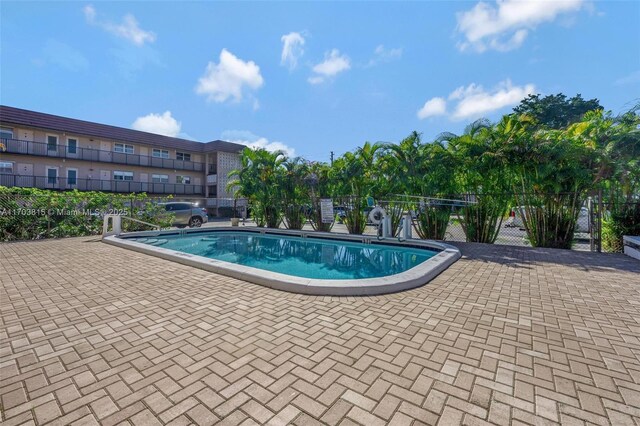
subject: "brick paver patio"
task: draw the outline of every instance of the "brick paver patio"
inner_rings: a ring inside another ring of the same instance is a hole
[[[563,251],[460,244],[465,257],[425,287],[398,294],[363,298],[313,297],[284,293],[103,244],[93,237],[0,245],[1,319],[1,395],[3,424],[177,424],[365,424],[555,424],[640,425],[640,263],[620,255],[600,255]]]

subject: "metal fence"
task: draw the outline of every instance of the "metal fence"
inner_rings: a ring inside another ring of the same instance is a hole
[[[179,170],[196,171],[204,171],[205,167],[204,163],[191,161],[156,157],[137,154],[71,146],[13,139],[8,139],[2,138],[1,141],[5,146],[7,153],[24,154],[39,156],[91,161],[95,162],[99,161],[126,165],[147,166]]]
[[[622,237],[623,235],[636,236],[640,236],[640,196],[633,200],[615,201],[609,200],[601,196],[597,196],[590,200],[589,211],[592,222],[591,245],[590,250],[600,252],[622,252],[624,247]]]
[[[75,178],[66,178],[55,176],[45,176],[0,174],[0,186],[61,190],[100,191],[122,193],[138,193],[143,192],[153,194],[204,195],[204,186],[188,184],[153,182],[144,182],[129,180],[110,180]]]
[[[39,195],[20,195],[0,194],[0,241],[100,234],[103,214],[143,214],[148,205],[171,201],[186,201],[201,207],[215,208],[216,213],[224,217],[245,217],[254,210],[244,199],[235,202],[234,214],[234,199],[217,199],[214,207],[209,198],[186,196],[146,196],[122,194],[83,195],[76,192],[56,192],[53,196]],[[418,211],[425,206],[439,206],[448,210],[449,215],[442,237],[443,241],[462,242],[469,241],[464,225],[465,207],[476,202],[476,197],[468,195],[445,198],[399,196],[382,200],[360,199],[359,204],[368,206],[362,210],[367,224],[364,233],[377,234],[379,219],[372,212],[377,206],[388,210],[400,208],[401,213],[410,215],[413,225],[413,236],[418,239]],[[615,204],[596,196],[585,198],[580,209],[571,248],[575,250],[617,252],[622,250],[622,240],[611,234],[609,223],[611,212],[621,210],[620,204]],[[517,197],[513,197],[496,226],[495,244],[518,246],[531,246],[522,218],[522,212],[516,205]],[[348,232],[344,222],[344,213],[353,203],[353,197],[333,198],[335,222],[331,232]],[[634,201],[624,208],[635,208],[640,212],[640,201]],[[309,214],[311,206],[299,206]],[[308,219],[305,229],[310,229],[311,225]]]
[[[417,216],[420,206],[438,206],[449,210],[449,217],[442,237],[443,241],[466,242],[471,240],[466,234],[464,224],[465,206],[473,205],[479,198],[471,193],[446,198],[399,195],[384,197],[384,200],[359,200],[369,206],[363,209],[367,219],[366,233],[376,233],[378,227],[377,220],[369,216],[376,207],[388,209],[400,205],[404,214],[411,213],[414,237],[417,237]],[[603,236],[603,225],[615,205],[598,194],[591,197],[584,196],[578,198],[579,209],[571,246],[573,250],[601,252],[622,252],[622,240],[607,234],[606,229]],[[493,244],[520,246],[531,246],[523,218],[524,210],[518,203],[526,194],[493,194],[503,196],[507,201],[503,216],[497,221],[495,230],[497,235]],[[336,214],[336,226],[333,230],[339,232],[346,232],[341,228],[343,211],[353,201],[353,197],[339,197],[334,199]],[[542,199],[576,194],[535,194]],[[640,199],[629,204],[640,209]]]
[[[51,195],[30,195],[0,194],[0,241],[11,241],[95,235],[101,234],[103,218],[108,214],[117,214],[156,223],[153,218],[165,209],[156,206],[160,203],[182,201],[205,207],[205,200],[201,198],[179,197],[156,197],[133,195],[103,193],[83,196],[80,192],[57,192]],[[144,226],[127,222],[128,231],[147,230]]]

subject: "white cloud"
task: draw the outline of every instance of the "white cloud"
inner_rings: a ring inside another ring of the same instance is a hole
[[[388,62],[401,58],[403,52],[403,48],[386,48],[382,45],[378,45],[374,51],[374,56],[367,65],[369,67],[376,65],[376,64]]]
[[[315,74],[308,78],[308,82],[312,84],[319,84],[336,75],[351,68],[350,60],[348,56],[340,53],[338,49],[333,49],[329,52],[326,52],[324,61],[315,65],[312,69]]]
[[[514,86],[511,81],[508,79],[501,82],[491,90],[485,90],[482,85],[478,85],[473,83],[467,86],[461,86],[450,93],[448,97],[448,101],[454,104],[452,111],[448,117],[453,120],[474,119],[480,118],[488,114],[506,107],[516,105],[530,94],[536,94],[536,89],[534,84],[527,84],[523,86]],[[423,119],[430,116],[441,115],[446,115],[447,100],[438,96],[426,102],[422,108],[417,112],[418,118]]]
[[[443,115],[446,114],[446,100],[441,97],[435,97],[425,102],[423,107],[418,110],[417,115],[418,119],[424,119],[433,116]]]
[[[252,148],[261,148],[271,152],[278,151],[283,151],[287,156],[291,158],[295,157],[295,149],[281,142],[276,141],[270,142],[267,138],[262,137],[257,140],[252,142],[240,141],[235,141],[233,142],[244,144]]]
[[[83,9],[86,21],[93,24],[95,22],[97,14],[95,8],[91,5],[86,5]]]
[[[325,78],[321,76],[313,76],[308,78],[308,82],[313,85],[315,85],[323,83],[325,80]]]
[[[586,4],[586,0],[559,0],[555,1],[543,0],[496,0],[495,5],[484,2],[477,3],[472,9],[457,14],[457,30],[464,35],[464,40],[457,45],[462,50],[473,49],[478,52],[482,52],[488,49],[503,51],[513,50],[521,46],[531,30],[541,23],[554,21],[558,15],[579,11]]]
[[[298,60],[304,53],[304,48],[305,40],[301,33],[295,32],[290,33],[282,36],[281,39],[283,46],[281,56],[281,65],[286,65],[291,71],[297,67]]]
[[[232,97],[236,102],[242,100],[245,88],[256,90],[263,85],[264,80],[260,73],[260,68],[252,61],[244,61],[225,49],[220,52],[219,63],[209,62],[204,75],[200,78],[196,87],[196,93],[207,96],[208,101],[223,102]]]
[[[145,116],[138,117],[132,124],[131,127],[136,130],[157,134],[173,137],[179,136],[181,129],[181,123],[176,120],[172,115],[170,111],[166,111],[162,114],[151,113]]]
[[[98,26],[116,36],[127,40],[138,46],[143,46],[146,42],[151,43],[155,41],[156,37],[155,33],[141,29],[135,17],[131,14],[126,14],[123,18],[122,23],[119,24],[108,21],[101,21],[97,20],[97,11],[92,5],[88,5],[83,8],[86,21],[90,24]]]
[[[269,141],[267,138],[258,136],[249,131],[243,130],[227,130],[222,133],[221,139],[231,142],[241,144],[255,149],[260,148],[265,149],[272,152],[277,151],[282,151],[289,157],[295,157],[295,149],[279,141]]]
[[[509,106],[515,105],[530,94],[536,93],[536,87],[532,84],[527,84],[523,86],[515,86],[508,79],[498,84],[492,91],[487,91],[480,85],[471,84],[465,88],[462,87],[454,91],[455,96],[449,99],[459,100],[452,114],[452,119],[459,119],[478,118],[486,114],[503,108]]]

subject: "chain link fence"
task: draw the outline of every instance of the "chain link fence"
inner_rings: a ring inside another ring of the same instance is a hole
[[[416,197],[395,194],[376,201],[368,197],[334,197],[334,223],[319,228],[319,200],[312,200],[309,204],[295,207],[307,217],[303,229],[318,229],[332,232],[376,234],[380,232],[380,223],[383,213],[390,216],[395,237],[404,217],[411,217],[413,238],[427,238],[456,242],[481,241],[514,246],[531,246],[525,223],[525,210],[516,204],[518,199],[512,193],[503,198],[492,222],[482,218],[469,218],[470,214],[485,214],[485,210],[470,208],[478,204],[478,197],[469,194],[450,198]],[[164,197],[90,192],[52,192],[48,194],[20,194],[0,193],[0,241],[9,241],[91,235],[100,235],[104,214],[120,214],[167,227],[172,223],[164,223],[164,209],[159,204],[169,202],[186,202],[208,209],[211,218],[214,213],[223,217],[251,217],[256,209],[245,200],[232,200],[217,201],[214,207],[209,200],[201,197]],[[623,251],[621,235],[640,235],[640,201],[613,203],[594,197],[581,200],[571,246],[575,250],[614,252]],[[145,230],[144,225],[126,221],[125,231]],[[488,223],[487,229],[470,228],[470,224]],[[436,212],[427,218],[426,211]],[[280,226],[287,226],[287,221],[283,220]],[[356,205],[359,210],[354,214]]]
[[[130,217],[164,227],[171,226],[172,218],[161,204],[166,202],[185,201],[204,207],[204,200],[200,198],[164,197],[151,197],[143,195],[129,195],[105,193],[53,192],[49,194],[18,194],[0,193],[0,241],[10,241],[97,235],[102,233],[103,219],[105,215],[114,214]],[[130,221],[124,221],[123,225],[124,231],[138,231],[152,229],[148,226]]]
[[[480,203],[480,196],[467,194],[446,198],[397,195],[388,196],[383,200],[374,200],[369,197],[337,197],[333,199],[336,219],[332,232],[349,232],[349,216],[355,205],[366,206],[360,208],[366,224],[363,233],[376,234],[380,232],[379,228],[382,215],[379,208],[392,217],[392,229],[397,230],[404,215],[410,214],[414,238],[430,238],[454,242],[467,242],[471,241],[490,242],[494,244],[532,247],[527,230],[526,221],[526,212],[532,210],[518,205],[518,201],[527,198],[520,194],[490,194],[501,200],[498,207],[493,213],[493,221],[477,217],[471,219],[468,215],[486,214],[486,209],[472,208]],[[576,218],[572,240],[570,246],[573,250],[616,252],[622,251],[622,243],[620,238],[609,237],[609,243],[603,243],[602,223],[610,213],[610,203],[598,203],[598,198],[582,197],[575,202],[572,211]],[[430,236],[421,220],[424,212],[430,209],[435,212]],[[573,196],[576,194],[535,194],[540,199]],[[489,223],[488,229],[478,230],[478,223]],[[490,234],[480,238],[477,234],[483,232]],[[476,228],[471,229],[469,224],[476,224]],[[635,207],[640,203],[630,203]],[[545,206],[537,208],[544,211]]]

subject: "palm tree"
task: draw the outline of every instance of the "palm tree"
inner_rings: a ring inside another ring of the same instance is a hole
[[[414,130],[409,136],[405,138],[398,144],[387,143],[383,145],[385,152],[381,162],[385,171],[387,178],[389,193],[417,194],[420,192],[421,182],[425,174],[421,139],[421,135]]]
[[[283,206],[284,219],[285,226],[289,229],[294,229],[298,230],[302,229],[306,219],[305,214],[305,206],[310,202],[310,194],[305,184],[305,180],[309,172],[309,166],[307,162],[299,156],[292,159],[288,159],[282,163],[283,168],[282,172],[279,176],[280,181],[279,185],[281,189],[281,199]]]
[[[348,152],[334,161],[331,171],[331,177],[336,183],[336,194],[342,198],[342,203],[345,207],[346,216],[344,220],[350,234],[362,234],[366,226],[366,218],[363,212],[367,196],[379,195],[378,190],[380,186],[379,172],[377,168],[378,153],[384,146],[380,143],[372,143],[367,142],[361,147],[357,148],[354,153]]]
[[[516,204],[520,208],[524,226],[530,243],[533,247],[571,248],[580,209],[586,198],[587,191],[593,184],[593,166],[596,161],[596,146],[581,134],[581,123],[572,124],[566,129],[539,129],[532,132],[531,125],[535,123],[527,116],[510,115],[504,117],[496,127],[496,134],[498,148],[494,154],[511,173],[513,190]]]
[[[280,198],[282,181],[280,177],[283,172],[282,164],[286,161],[286,155],[281,151],[270,152],[264,149],[245,148],[241,155],[241,168],[229,173],[230,181],[227,186],[231,190],[236,189],[236,195],[246,197],[251,203],[255,219],[258,226],[278,227],[282,216]]]
[[[333,197],[335,192],[335,186],[331,176],[331,167],[325,163],[313,162],[308,164],[308,173],[305,179],[305,184],[310,194],[310,209],[308,213],[310,222],[313,229],[317,231],[328,232],[332,229],[334,222],[323,222],[322,218],[320,200],[327,197]]]
[[[440,136],[439,140],[447,139],[448,147],[455,160],[455,179],[458,192],[467,199],[465,204],[456,212],[466,236],[467,241],[473,242],[494,243],[498,235],[503,218],[509,202],[509,198],[507,194],[509,178],[505,173],[499,160],[495,153],[499,138],[494,126],[486,119],[481,119],[475,121],[466,127],[463,134],[459,135],[448,133]]]

